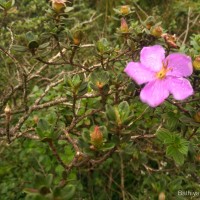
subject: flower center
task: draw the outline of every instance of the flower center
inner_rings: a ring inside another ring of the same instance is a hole
[[[168,62],[164,63],[163,61],[163,64],[162,69],[158,72],[156,74],[156,78],[160,79],[164,79],[166,76],[167,72],[172,70],[172,68],[167,68],[168,64]]]

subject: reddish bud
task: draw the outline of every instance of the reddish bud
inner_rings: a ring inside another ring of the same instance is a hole
[[[123,33],[128,33],[129,32],[129,28],[127,23],[125,19],[123,17],[121,20],[121,24],[120,31]]]
[[[96,148],[98,148],[102,146],[103,142],[103,135],[98,126],[95,126],[93,133],[92,131],[90,135],[91,140],[91,144]]]
[[[168,45],[169,47],[176,48],[178,47],[176,43],[177,40],[176,35],[172,35],[165,33],[166,34],[162,34],[162,36],[165,40],[165,41]]]
[[[97,80],[96,85],[99,89],[102,89],[104,85],[104,84],[98,81]]]

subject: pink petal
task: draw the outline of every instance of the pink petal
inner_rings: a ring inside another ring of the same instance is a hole
[[[155,79],[155,72],[153,72],[148,69],[143,65],[139,63],[133,62],[129,62],[126,67],[124,71],[127,75],[133,79],[136,83],[140,85],[141,84],[148,82]]]
[[[169,77],[166,78],[166,84],[167,82],[169,92],[171,93],[176,100],[183,100],[190,96],[194,93],[193,89],[190,83],[187,79],[183,78]]]
[[[159,105],[164,102],[164,101],[169,95],[169,93],[165,79],[161,80],[156,80],[152,81],[145,85],[145,86],[142,90],[140,94],[140,98],[143,102],[148,104],[149,106],[154,107],[158,106]]]
[[[153,45],[155,46],[145,47],[143,48],[140,53],[140,59],[141,63],[147,67],[151,70],[157,72],[162,68],[162,61],[164,60],[165,56],[165,51],[163,47],[159,45]]]
[[[173,53],[166,57],[165,62],[167,62],[168,66],[168,68],[172,68],[173,69],[166,74],[169,75],[173,75],[171,76],[181,77],[185,76],[186,77],[191,75],[193,71],[193,69],[192,62],[190,57],[184,54],[178,53]]]

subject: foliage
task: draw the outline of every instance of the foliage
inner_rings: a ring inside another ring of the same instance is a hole
[[[200,119],[199,104],[199,85],[200,75],[197,66],[190,78],[195,94],[190,98],[183,101],[174,101],[170,96],[165,103],[158,107],[152,109],[138,99],[141,87],[127,77],[124,71],[127,62],[139,59],[141,48],[156,44],[162,45],[167,53],[174,52],[182,52],[189,55],[200,66],[198,58],[200,54],[199,15],[200,2],[193,0],[178,1],[114,0],[89,0],[85,1],[75,0],[67,1],[63,10],[57,11],[53,10],[52,1],[26,0],[17,1],[9,0],[0,0],[1,20],[0,64],[1,68],[0,79],[0,155],[1,159],[0,168],[0,199],[5,200],[40,200],[96,199],[100,200],[111,199],[136,200],[157,199],[164,195],[168,199],[187,199],[193,196],[178,195],[178,191],[199,191],[199,174],[200,155],[199,148]]]

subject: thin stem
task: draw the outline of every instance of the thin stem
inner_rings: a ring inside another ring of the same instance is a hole
[[[10,115],[6,115],[6,128],[5,126],[6,130],[6,134],[8,143],[9,145],[11,143],[10,134]]]
[[[183,40],[182,45],[185,44],[189,31],[190,18],[191,12],[191,8],[189,7],[188,11],[187,24],[185,35],[184,39]]]
[[[67,165],[65,165],[65,164],[60,157],[52,141],[48,141],[49,146],[52,151],[53,154],[56,158],[58,162],[62,165],[64,169],[68,169]]]
[[[124,166],[122,152],[119,152],[120,162],[120,167],[121,181],[121,188],[120,186],[122,194],[122,199],[125,200],[125,192],[124,177]]]

